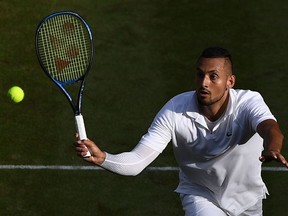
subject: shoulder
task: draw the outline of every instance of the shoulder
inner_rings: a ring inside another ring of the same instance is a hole
[[[177,95],[172,98],[169,102],[172,107],[173,105],[173,109],[176,111],[187,111],[185,110],[189,109],[195,105],[195,91],[188,91],[190,92],[185,92]]]
[[[249,113],[256,116],[261,115],[266,113],[270,113],[269,107],[268,107],[260,93],[256,91],[246,90],[232,90],[231,93],[232,102],[235,109],[239,111],[242,115]]]
[[[177,95],[171,98],[162,108],[159,112],[158,115],[168,115],[172,113],[176,114],[174,113],[180,114],[185,112],[192,107],[195,107],[195,98],[194,100],[195,91],[188,91],[190,92],[185,92]]]
[[[257,125],[261,122],[265,120],[270,119],[276,120],[274,116],[271,112],[268,106],[259,92],[248,90],[233,90],[231,95],[233,95],[234,93],[235,109],[234,109],[239,116],[241,116],[240,119],[247,119],[251,124],[253,129],[256,131]]]
[[[239,105],[239,104],[248,103],[253,103],[255,101],[263,100],[263,99],[260,93],[256,91],[249,90],[237,89],[231,89],[230,92],[231,97],[234,102]]]
[[[231,94],[238,98],[242,98],[246,99],[244,98],[248,99],[252,97],[258,97],[260,96],[261,98],[261,94],[259,92],[250,90],[236,89],[231,89]]]

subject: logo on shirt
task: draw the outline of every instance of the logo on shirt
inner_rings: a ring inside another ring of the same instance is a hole
[[[227,132],[226,136],[229,137],[233,134],[231,132]]]

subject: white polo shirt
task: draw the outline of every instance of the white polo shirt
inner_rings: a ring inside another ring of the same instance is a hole
[[[146,135],[143,136],[139,143],[147,146],[161,153],[172,139],[173,148],[175,156],[180,168],[179,178],[180,180],[176,192],[180,193],[200,195],[211,199],[224,210],[231,215],[238,215],[250,207],[256,204],[257,200],[265,198],[267,190],[261,178],[261,164],[259,157],[263,149],[262,140],[256,132],[257,125],[261,122],[268,119],[275,119],[259,93],[247,90],[237,90],[231,89],[229,93],[230,97],[227,109],[224,115],[217,122],[212,131],[209,129],[204,116],[200,114],[197,105],[196,95],[194,91],[184,93],[176,96],[169,101],[160,111],[155,118]]]

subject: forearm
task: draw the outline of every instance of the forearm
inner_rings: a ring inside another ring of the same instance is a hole
[[[130,175],[134,176],[138,174],[154,160],[160,153],[146,146],[142,145],[138,145],[131,151],[113,155],[113,154],[106,153],[106,157],[104,162],[100,166],[108,170],[121,175]]]
[[[274,151],[279,152],[281,151],[284,139],[284,137],[281,131],[277,122],[273,120],[267,120],[259,124],[258,128],[258,132],[263,139],[264,141],[263,146],[264,144],[264,151]]]

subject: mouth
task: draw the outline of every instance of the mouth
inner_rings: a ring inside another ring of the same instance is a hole
[[[210,95],[210,91],[203,89],[199,89],[198,91],[198,95],[202,97],[204,97]]]

